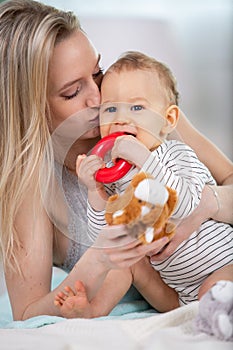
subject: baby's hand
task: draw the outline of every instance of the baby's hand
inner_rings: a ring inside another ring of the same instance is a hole
[[[141,168],[150,154],[150,152],[147,148],[143,143],[136,139],[136,137],[129,135],[125,135],[123,136],[119,136],[115,141],[114,146],[112,149],[111,155],[113,160],[118,159],[116,158],[121,158]]]
[[[97,183],[95,179],[95,175],[96,171],[105,166],[105,164],[103,160],[95,155],[85,156],[87,155],[79,155],[76,162],[76,172],[78,176],[81,181],[89,190],[94,190],[98,188],[96,187],[102,186],[101,184]]]

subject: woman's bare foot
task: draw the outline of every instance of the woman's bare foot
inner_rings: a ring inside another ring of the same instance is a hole
[[[76,281],[75,284],[74,291],[68,286],[65,287],[65,292],[59,292],[55,297],[54,303],[60,310],[63,317],[68,318],[92,318],[91,305],[88,299],[85,287],[81,281]]]

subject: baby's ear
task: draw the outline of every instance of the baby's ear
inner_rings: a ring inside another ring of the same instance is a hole
[[[164,134],[168,134],[172,132],[175,128],[178,122],[179,114],[179,107],[176,105],[170,105],[166,111],[165,116],[166,121],[164,126],[162,128],[161,132]]]

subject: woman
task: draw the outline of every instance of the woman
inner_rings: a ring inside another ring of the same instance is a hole
[[[78,127],[84,131],[65,156],[64,167],[50,143],[51,137],[70,116],[80,111],[98,106],[100,99],[98,87],[102,75],[99,65],[99,56],[72,13],[66,13],[30,0],[13,0],[0,4],[0,80],[2,88],[0,93],[1,143],[0,163],[1,225],[1,248],[4,264],[6,281],[14,319],[21,320],[41,314],[60,315],[59,310],[53,305],[54,295],[66,285],[74,285],[75,280],[83,280],[90,300],[95,295],[110,269],[128,267],[138,261],[149,252],[153,250],[157,260],[170,252],[205,219],[210,217],[228,222],[232,219],[230,210],[232,206],[229,191],[232,191],[233,173],[232,164],[207,140],[194,129],[183,115],[178,126],[179,136],[195,150],[200,158],[210,169],[220,185],[213,190],[207,187],[203,193],[203,199],[195,215],[189,219],[189,232],[185,230],[185,226],[180,226],[174,239],[161,254],[156,255],[167,243],[166,238],[147,246],[141,246],[136,242],[124,235],[124,227],[108,227],[103,229],[95,241],[86,235],[86,229],[80,218],[85,209],[86,202],[75,175],[75,161],[78,154],[88,153],[100,136],[96,123],[89,131],[82,118],[78,118]],[[51,291],[52,265],[60,266],[69,271],[67,278],[53,291]],[[59,185],[61,180],[65,193],[65,202],[59,200],[64,193],[52,188],[54,156],[58,177],[54,186]],[[56,204],[51,201],[45,203],[44,199],[49,200],[50,192],[57,195]],[[92,115],[87,121],[87,124],[96,120]],[[208,159],[210,151],[215,162]],[[214,197],[215,190],[218,194],[218,198]]]

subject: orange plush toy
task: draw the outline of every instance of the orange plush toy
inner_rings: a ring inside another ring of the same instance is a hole
[[[168,236],[170,240],[175,232],[175,226],[169,220],[169,218],[173,212],[177,201],[176,191],[170,188],[165,187],[149,174],[141,172],[135,175],[123,194],[121,195],[116,194],[109,197],[106,208],[106,212],[105,216],[106,220],[109,225],[125,224],[130,235],[141,240],[144,244],[149,243],[164,236]]]

